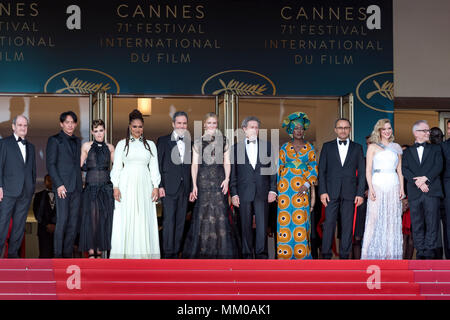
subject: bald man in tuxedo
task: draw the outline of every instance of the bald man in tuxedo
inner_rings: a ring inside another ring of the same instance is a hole
[[[12,124],[13,134],[1,140],[0,141],[0,247],[2,252],[5,247],[5,243],[11,219],[12,219],[12,226],[8,248],[8,258],[19,258],[19,251],[25,231],[26,218],[35,188],[36,178],[36,169],[35,150],[34,145],[27,141],[26,137],[28,130],[28,119],[22,115],[18,115],[13,119]]]

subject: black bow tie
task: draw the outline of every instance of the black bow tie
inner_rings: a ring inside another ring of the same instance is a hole
[[[26,145],[27,142],[26,139],[22,139],[20,136],[17,140],[17,142],[20,142],[24,145]]]
[[[421,147],[425,147],[426,143],[425,142],[421,143],[417,143],[416,141],[415,146],[416,148]]]
[[[247,138],[247,144],[252,143],[256,143],[256,140],[248,140]]]
[[[183,141],[184,137],[179,136],[177,140],[180,141],[180,140]]]
[[[347,140],[339,140],[339,145],[344,144],[344,147],[347,143]]]

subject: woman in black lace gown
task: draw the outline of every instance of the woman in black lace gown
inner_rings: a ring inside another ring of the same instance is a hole
[[[94,120],[92,126],[92,133],[95,141],[90,141],[83,144],[81,152],[81,166],[83,167],[85,160],[87,171],[85,185],[82,197],[82,216],[80,232],[80,239],[79,250],[85,252],[89,252],[89,258],[100,258],[103,251],[111,250],[112,220],[114,207],[113,188],[110,178],[110,165],[114,156],[114,146],[105,142],[105,123],[101,120]]]
[[[204,120],[205,133],[200,139],[195,141],[193,147],[192,172],[193,190],[190,197],[191,201],[197,200],[195,205],[190,228],[185,241],[183,252],[183,258],[194,258],[213,259],[226,258],[230,259],[238,257],[237,243],[231,228],[228,198],[228,187],[231,167],[230,163],[229,146],[225,138],[217,128],[217,116],[213,113],[208,113]]]

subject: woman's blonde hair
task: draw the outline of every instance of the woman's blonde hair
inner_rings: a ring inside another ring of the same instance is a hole
[[[381,129],[383,129],[385,125],[385,124],[389,123],[391,126],[392,127],[391,121],[388,119],[381,119],[377,121],[371,134],[369,140],[370,143],[380,143],[381,141]],[[389,143],[390,142],[394,141],[394,135],[392,134],[389,139]]]
[[[214,119],[218,120],[218,118],[217,114],[213,112],[211,112],[207,113],[204,117],[204,122],[205,122],[210,118],[216,118]]]

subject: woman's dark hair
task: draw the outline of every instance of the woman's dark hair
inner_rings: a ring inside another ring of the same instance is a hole
[[[92,131],[93,130],[99,126],[101,126],[105,129],[106,129],[104,121],[101,119],[96,119],[98,120],[93,120],[91,127]]]
[[[135,109],[129,114],[129,124],[130,124],[135,120],[140,120],[144,125],[144,121],[142,113],[139,110]],[[127,126],[127,130],[126,143],[124,150],[127,149],[126,156],[128,155],[129,147],[130,135],[130,131],[129,126]],[[144,135],[142,134],[143,143],[145,147],[150,153],[153,156],[151,149]]]
[[[63,112],[60,116],[60,123],[62,123],[66,120],[67,116],[71,116],[74,122],[77,123],[77,115],[72,111],[66,111],[68,112]]]
[[[443,139],[444,135],[440,128],[438,127],[432,127],[430,130],[430,140],[431,144],[439,144],[443,142]]]

